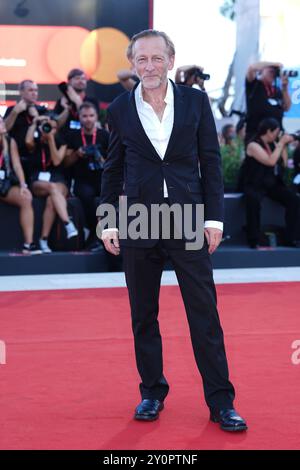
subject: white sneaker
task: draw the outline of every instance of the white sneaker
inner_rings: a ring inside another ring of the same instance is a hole
[[[53,251],[49,248],[47,240],[41,239],[39,241],[40,250],[41,249],[43,253],[50,253]]]
[[[72,221],[69,222],[69,223],[65,225],[65,226],[67,233],[67,239],[69,239],[78,235],[78,231]]]

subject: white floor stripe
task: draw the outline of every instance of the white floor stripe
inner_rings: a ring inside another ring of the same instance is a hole
[[[76,289],[93,288],[125,287],[125,279],[123,273],[92,273],[88,274],[68,274],[46,275],[3,276],[0,276],[0,292],[48,290]],[[300,267],[287,267],[285,268],[256,268],[234,269],[222,269],[214,270],[214,277],[216,284],[241,283],[278,282],[300,281]],[[162,279],[162,285],[177,285],[177,280],[174,271],[164,271]]]

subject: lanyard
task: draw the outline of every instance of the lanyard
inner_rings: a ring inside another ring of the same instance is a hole
[[[41,151],[42,161],[42,165],[43,171],[46,171],[47,165],[48,167],[50,163],[47,164],[46,153],[44,148],[42,146]]]
[[[87,146],[87,143],[83,128],[81,128],[81,135],[83,146]],[[96,144],[97,130],[95,127],[93,130],[92,141],[92,145],[95,145]]]
[[[267,85],[265,85],[265,89],[268,97],[269,98],[275,95],[275,87]]]
[[[33,121],[33,117],[32,117],[27,114],[26,115],[26,120],[29,126],[30,125],[31,125]]]

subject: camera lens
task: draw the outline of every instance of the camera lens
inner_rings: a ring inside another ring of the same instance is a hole
[[[50,123],[46,122],[42,124],[41,128],[44,133],[50,133],[52,129],[52,127]]]

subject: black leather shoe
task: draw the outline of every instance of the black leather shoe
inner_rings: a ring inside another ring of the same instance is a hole
[[[222,409],[217,411],[210,411],[210,417],[211,421],[219,423],[222,430],[232,432],[246,431],[248,429],[246,423],[244,419],[238,415],[235,409]]]
[[[159,412],[164,408],[164,404],[162,401],[150,399],[144,399],[137,407],[135,411],[135,415],[134,417],[136,420],[151,421],[157,420],[159,416]]]

